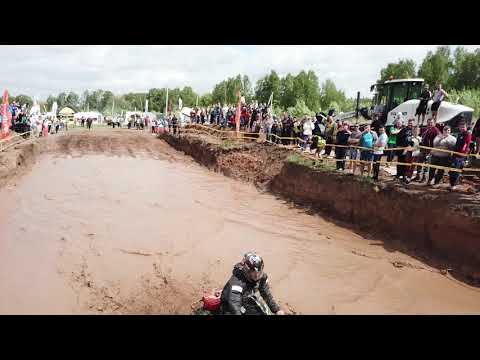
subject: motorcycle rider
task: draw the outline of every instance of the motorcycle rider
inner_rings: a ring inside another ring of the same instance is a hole
[[[235,265],[231,277],[224,287],[221,296],[221,312],[226,315],[241,315],[249,313],[248,298],[253,295],[258,291],[271,311],[277,315],[285,315],[284,311],[280,309],[279,305],[275,301],[270,291],[267,274],[263,272],[264,264],[263,259],[255,253],[250,252],[244,255],[243,260]]]

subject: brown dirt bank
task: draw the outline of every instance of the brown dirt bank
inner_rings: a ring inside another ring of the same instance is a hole
[[[384,246],[394,246],[412,254],[420,254],[423,260],[441,268],[451,268],[455,276],[477,283],[480,279],[480,200],[478,195],[411,188],[405,188],[392,182],[375,184],[367,179],[363,179],[292,162],[288,160],[291,151],[271,145],[253,142],[247,144],[237,143],[233,140],[221,140],[209,134],[195,132],[191,130],[177,137],[166,134],[162,136],[171,146],[191,156],[198,162],[213,170],[233,178],[249,181],[280,196],[311,207],[350,227],[390,239]]]
[[[35,163],[37,156],[45,152],[51,145],[51,140],[46,138],[44,139],[28,140],[9,149],[0,153],[0,188],[8,184],[13,179],[21,175]]]

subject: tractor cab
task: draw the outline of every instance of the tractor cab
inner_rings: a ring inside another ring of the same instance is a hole
[[[371,86],[371,91],[375,91],[373,98],[373,116],[379,118],[382,123],[386,124],[388,114],[391,110],[396,108],[401,104],[413,99],[419,99],[423,89],[424,80],[419,78],[414,79],[397,79],[386,81],[383,83],[378,83]]]

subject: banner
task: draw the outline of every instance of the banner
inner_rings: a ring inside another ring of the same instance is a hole
[[[9,91],[5,90],[3,96],[3,101],[1,109],[2,123],[1,135],[0,138],[8,138],[10,134],[11,118],[12,116],[9,110],[9,99],[8,92]]]
[[[183,107],[183,102],[181,98],[179,96],[179,110],[180,112]]]
[[[52,115],[55,120],[57,116],[57,112],[58,106],[57,102],[54,102],[52,106]]]
[[[240,91],[238,91],[237,94],[238,99],[238,103],[236,113],[235,119],[237,136],[238,136],[240,129],[240,125],[241,107],[242,99]]]

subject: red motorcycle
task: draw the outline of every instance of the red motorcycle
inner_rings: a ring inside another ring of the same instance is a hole
[[[201,306],[193,311],[193,315],[222,315],[221,304],[221,290],[217,290],[212,294],[207,294],[202,297],[201,302]],[[244,315],[273,315],[266,303],[265,303],[261,297],[255,294],[247,296],[244,300],[246,305],[242,306],[242,311]]]

